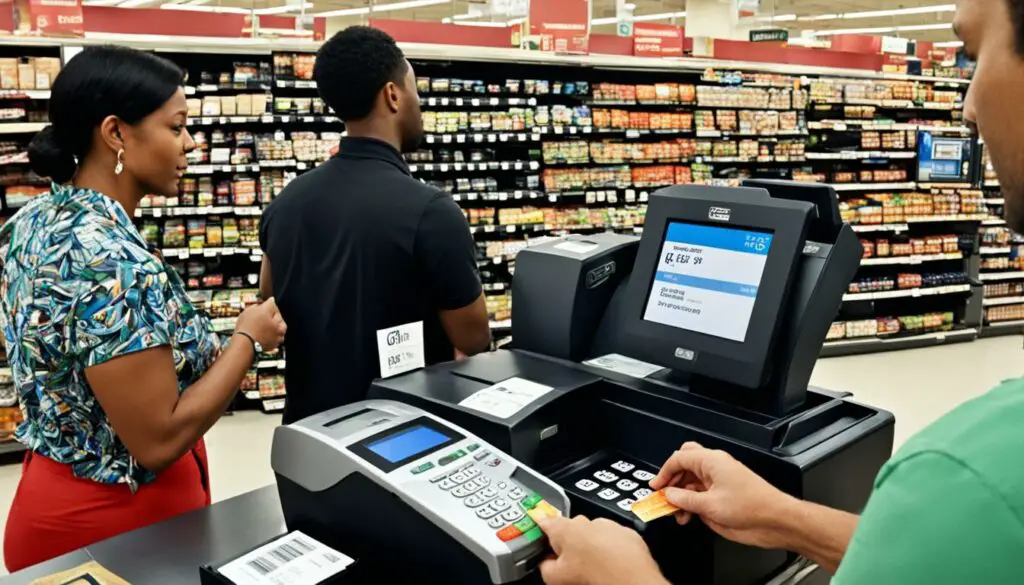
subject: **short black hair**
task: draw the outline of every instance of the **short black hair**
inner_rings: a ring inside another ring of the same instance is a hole
[[[58,183],[65,183],[73,177],[80,162],[87,157],[92,146],[94,129],[107,117],[113,115],[129,124],[136,124],[163,106],[178,90],[184,80],[184,73],[177,65],[154,54],[121,46],[106,45],[89,47],[70,59],[53,82],[49,104],[50,125],[36,135],[29,145],[28,152],[31,167],[33,171]]]
[[[314,68],[314,77],[320,96],[342,120],[359,121],[370,115],[377,95],[388,82],[400,83],[408,68],[404,55],[393,38],[381,30],[364,26],[352,26],[337,33],[319,48]]]

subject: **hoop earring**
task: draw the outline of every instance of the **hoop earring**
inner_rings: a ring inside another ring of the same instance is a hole
[[[121,175],[124,170],[123,157],[124,153],[124,149],[122,148],[117,151],[117,162],[114,169],[114,175]]]

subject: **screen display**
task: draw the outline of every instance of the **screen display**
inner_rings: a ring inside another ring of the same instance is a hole
[[[745,339],[773,236],[768,232],[676,222],[670,222],[668,228],[643,318],[648,321],[740,342]]]
[[[418,455],[451,440],[449,436],[423,425],[416,425],[366,445],[367,449],[390,463],[396,463]]]
[[[921,132],[919,136],[918,171],[918,180],[922,182],[970,182],[971,176],[971,142],[969,138],[940,136],[927,132]]]

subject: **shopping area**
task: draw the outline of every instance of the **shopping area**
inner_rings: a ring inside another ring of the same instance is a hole
[[[429,510],[411,484],[389,483],[391,472],[419,473],[448,464],[420,456],[383,468],[368,450],[334,448],[383,416],[391,430],[425,419],[457,458],[484,462],[492,452],[523,464],[509,482],[555,505],[640,528],[667,575],[701,583],[825,583],[828,578],[809,561],[777,551],[730,548],[708,531],[686,534],[685,545],[703,553],[676,558],[680,538],[663,524],[638,525],[628,505],[645,496],[628,474],[654,472],[683,436],[731,446],[735,455],[793,494],[854,512],[862,508],[879,467],[907,438],[946,412],[1007,378],[1016,377],[1024,320],[1024,241],[1006,227],[1003,196],[987,150],[962,117],[972,70],[950,28],[955,5],[867,0],[844,3],[845,14],[826,2],[758,2],[701,0],[474,2],[449,0],[292,2],[79,0],[57,7],[20,2],[7,28],[25,33],[0,38],[0,222],[50,187],[28,169],[27,143],[46,125],[50,87],[63,65],[86,46],[108,41],[158,53],[187,71],[188,129],[196,144],[177,197],[146,197],[134,215],[138,231],[183,278],[192,301],[229,334],[242,310],[259,301],[260,213],[288,183],[336,154],[345,127],[318,95],[312,68],[320,41],[346,26],[368,23],[394,35],[414,68],[426,135],[419,149],[405,154],[412,177],[450,193],[469,221],[497,352],[379,382],[369,396],[405,404],[392,413],[365,407],[346,409],[293,434],[275,433],[286,398],[287,349],[259,356],[225,418],[208,434],[214,507],[98,545],[1,582],[24,583],[95,560],[130,583],[200,583],[235,583],[220,569],[289,530],[346,535],[330,544],[356,561],[328,582],[365,582],[388,564],[343,546],[387,540],[386,531],[356,529],[369,507],[380,508],[391,532],[408,533],[388,550],[434,569],[437,563],[409,551],[411,539],[433,539],[459,569],[440,583],[534,582],[544,543],[526,527],[512,546],[463,525],[462,509]],[[716,245],[719,236],[675,227],[721,220],[768,237],[738,335],[717,324],[651,316],[652,281],[678,284],[690,257],[658,258],[665,245]],[[0,448],[9,464],[0,467],[0,513],[14,495],[23,448],[12,436],[22,416],[9,368],[0,372]],[[463,403],[511,378],[546,388],[504,417]],[[345,493],[332,486],[331,471],[355,466],[374,481]],[[655,194],[677,184],[723,188],[688,192],[684,204]],[[600,493],[580,486],[596,472],[610,478]],[[622,339],[658,339],[625,355]],[[412,506],[391,506],[382,485]]]

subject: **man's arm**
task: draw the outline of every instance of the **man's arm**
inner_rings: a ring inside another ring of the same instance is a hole
[[[921,452],[893,465],[880,480],[861,518],[857,531],[833,581],[833,585],[876,585],[880,583],[926,583],[930,585],[961,585],[969,583],[1021,583],[1024,577],[1024,530],[1018,511],[1011,507],[998,489],[1017,489],[980,476],[962,462],[942,452]]]
[[[265,251],[264,253],[261,265],[259,281],[259,290],[262,299],[266,300],[274,297],[273,289],[271,268],[269,256],[268,257]]]
[[[833,575],[842,561],[858,524],[859,517],[853,514],[804,501],[792,499],[780,508],[781,514],[774,520],[780,539],[780,548],[794,552],[810,559]]]
[[[450,197],[438,196],[428,203],[419,224],[414,245],[414,255],[427,281],[427,287],[439,313],[441,322],[452,345],[463,354],[472,355],[489,349],[491,338],[485,300],[483,295],[476,263],[476,246],[463,213]]]

